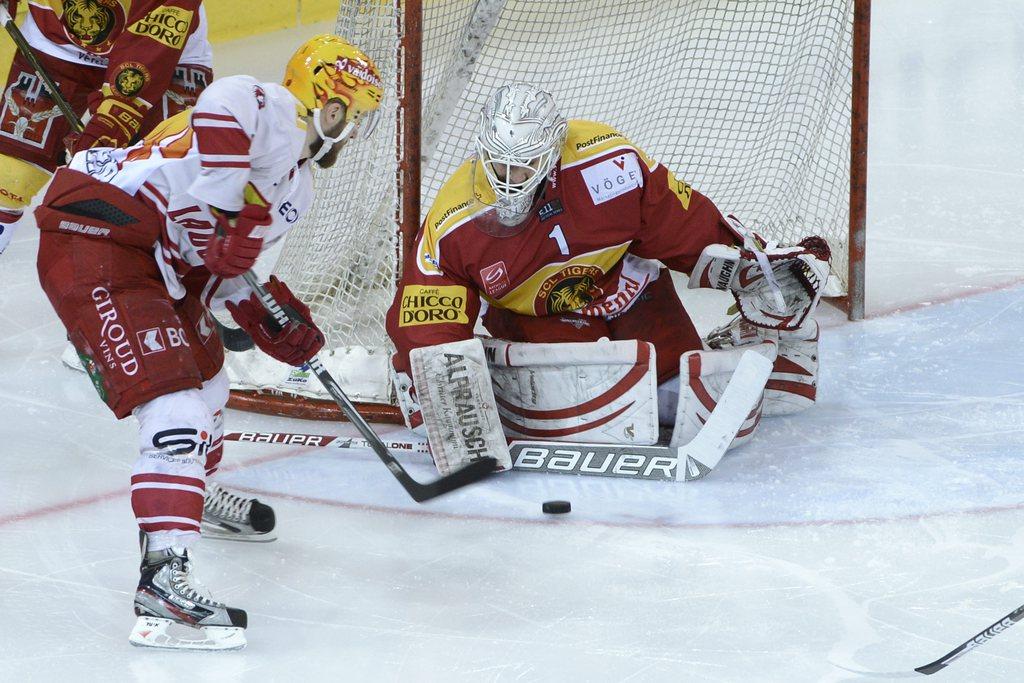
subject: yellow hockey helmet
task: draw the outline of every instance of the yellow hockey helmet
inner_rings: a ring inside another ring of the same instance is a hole
[[[340,98],[346,106],[346,122],[355,123],[379,108],[383,95],[383,82],[376,66],[365,53],[342,38],[328,34],[320,34],[306,41],[290,59],[286,66],[283,84],[310,112],[323,107],[329,99]]]

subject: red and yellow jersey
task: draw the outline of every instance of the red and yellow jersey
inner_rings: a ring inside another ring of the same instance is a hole
[[[481,301],[522,315],[543,316],[573,312],[609,318],[626,312],[658,274],[661,264],[688,274],[706,245],[736,242],[715,205],[608,125],[586,121],[570,120],[560,159],[524,224],[511,236],[495,237],[494,194],[482,172],[474,172],[474,160],[465,162],[442,187],[418,234],[413,252],[406,259],[403,276],[387,318],[388,331],[399,352],[395,365],[404,370],[410,349],[471,338]]]
[[[104,70],[106,78],[101,94],[106,97],[119,97],[147,110],[160,100],[167,89],[175,69],[180,64],[212,69],[212,50],[207,39],[207,27],[201,0],[32,0],[22,30],[29,44],[36,50],[65,61]]]
[[[200,0],[30,0],[29,13],[23,32],[33,47],[40,48],[56,57],[91,65],[99,65],[98,61],[80,53],[102,57],[110,54],[123,36],[126,40],[144,45],[143,41],[133,41],[132,36],[148,39],[173,50],[183,51],[193,34],[200,30],[205,41],[205,17],[202,12]],[[63,54],[51,52],[54,48],[66,50]],[[52,44],[48,46],[40,42],[40,38]]]

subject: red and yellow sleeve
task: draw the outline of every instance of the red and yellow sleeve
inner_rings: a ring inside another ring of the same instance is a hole
[[[119,36],[111,51],[104,84],[91,105],[92,117],[75,145],[75,150],[98,146],[120,147],[129,144],[140,134],[142,121],[148,111],[159,102],[169,86],[187,41],[198,25],[200,0],[140,0],[132,3],[124,32]]]
[[[394,366],[397,371],[409,373],[409,352],[416,348],[464,340],[472,338],[476,321],[480,308],[480,297],[471,283],[444,273],[424,274],[415,264],[417,249],[406,260],[402,279],[398,285],[395,297],[387,314],[386,329],[396,348]]]
[[[737,244],[736,239],[719,210],[710,199],[695,190],[686,182],[678,178],[663,165],[652,162],[641,153],[641,166],[645,175],[644,194],[641,205],[642,225],[640,234],[631,246],[630,252],[644,258],[657,259],[673,270],[690,273],[704,248],[712,243]]]

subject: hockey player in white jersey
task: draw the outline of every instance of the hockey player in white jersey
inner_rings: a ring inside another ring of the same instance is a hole
[[[266,285],[281,304],[292,307],[304,320],[281,328],[274,324],[240,276],[252,266],[262,250],[282,237],[312,203],[313,164],[332,165],[345,142],[370,130],[383,93],[377,68],[364,53],[338,37],[323,35],[306,42],[289,61],[282,86],[239,75],[215,81],[200,97],[194,110],[167,119],[140,143],[127,149],[95,148],[80,152],[56,175],[35,215],[41,232],[38,260],[39,279],[102,399],[119,419],[133,414],[139,422],[139,454],[131,476],[131,500],[144,543],[141,575],[135,599],[136,625],[129,640],[142,646],[229,649],[245,646],[246,613],[212,600],[195,584],[189,547],[209,530],[244,539],[264,540],[275,524],[271,508],[207,482],[221,458],[224,407],[229,393],[221,343],[209,310],[225,308],[263,351],[283,362],[300,366],[323,346],[323,337],[305,306],[275,277]],[[188,638],[175,635],[178,625],[193,627]]]

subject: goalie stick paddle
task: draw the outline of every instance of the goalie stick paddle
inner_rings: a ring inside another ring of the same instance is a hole
[[[509,445],[514,471],[568,474],[662,481],[677,481],[678,449],[663,445],[641,446],[564,442],[511,440]],[[370,442],[362,438],[319,434],[275,432],[225,432],[224,441],[285,445],[342,450],[371,448]],[[431,455],[426,439],[418,440],[385,439],[386,448],[393,451]]]
[[[676,481],[677,454],[678,449],[666,446],[640,446],[563,442],[511,440],[509,445],[514,471],[541,472],[663,481]],[[225,432],[223,439],[228,441],[326,448],[341,450],[371,448],[370,442],[363,438],[303,433],[269,432]],[[414,440],[384,439],[389,450],[429,455],[430,451],[425,438]]]
[[[460,469],[429,483],[421,483],[412,478],[392,454],[373,429],[358,412],[341,388],[323,365],[318,355],[308,360],[308,365],[348,419],[353,423],[375,453],[412,498],[417,502],[423,502],[480,480],[493,472],[496,464],[495,458],[487,457],[475,460]],[[243,273],[243,278],[256,294],[264,307],[280,326],[288,325],[291,315],[280,306],[269,291],[262,286],[251,271]]]
[[[364,438],[330,435],[276,432],[232,432],[224,432],[223,437],[225,441],[301,446],[313,448],[354,449],[366,449],[371,448],[370,442]],[[394,451],[411,452],[430,455],[430,451],[425,437],[420,437],[413,441],[392,439],[382,439],[388,449]]]

